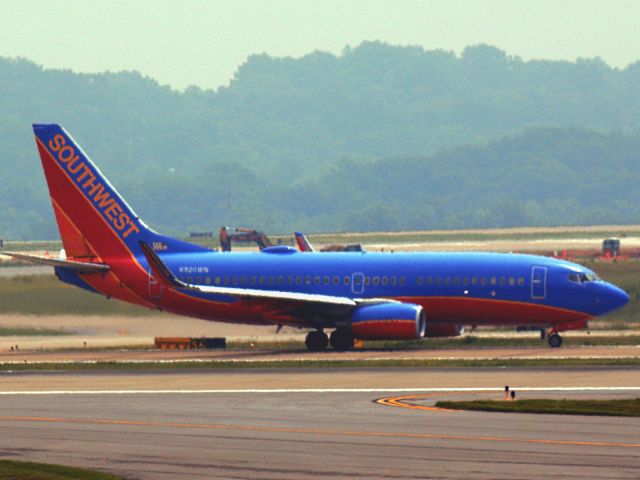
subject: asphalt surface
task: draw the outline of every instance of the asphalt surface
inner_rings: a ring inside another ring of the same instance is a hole
[[[428,409],[440,398],[503,398],[502,386],[508,382],[520,397],[601,398],[640,396],[640,370],[632,368],[599,368],[595,369],[304,369],[190,372],[87,373],[49,372],[4,373],[0,377],[0,458],[49,462],[100,469],[132,479],[241,478],[251,479],[370,478],[522,479],[527,478],[637,478],[640,470],[640,419],[441,411]],[[379,398],[396,398],[408,394],[415,396],[406,404],[424,409],[375,404]],[[532,392],[524,387],[543,389]]]
[[[139,350],[100,350],[80,349],[71,351],[59,350],[36,350],[0,351],[0,364],[25,363],[47,363],[60,362],[71,363],[94,362],[167,362],[202,361],[280,361],[284,360],[297,361],[322,360],[337,361],[372,360],[453,359],[555,359],[578,358],[587,359],[636,358],[640,357],[640,346],[603,346],[550,348],[546,346],[539,347],[505,347],[428,349],[420,350],[383,350],[375,349],[363,350],[312,352],[304,350],[290,351],[257,349],[253,350],[235,350],[231,349],[211,350],[159,350],[155,349]]]

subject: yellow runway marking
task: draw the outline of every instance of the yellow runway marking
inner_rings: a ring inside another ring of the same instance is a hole
[[[476,390],[472,392],[440,392],[422,394],[406,395],[395,397],[389,397],[376,400],[377,404],[417,410],[447,412],[459,412],[459,410],[455,410],[423,405],[418,405],[405,402],[415,399],[432,397],[436,396],[440,396],[444,393],[448,395],[463,395],[473,393],[495,393],[495,390]]]
[[[398,407],[408,409],[429,411],[448,412],[462,412],[462,410],[456,410],[437,407],[434,406],[418,405],[406,402],[408,401],[418,399],[440,396],[444,394],[448,396],[457,395],[465,395],[483,393],[496,393],[495,388],[490,390],[457,391],[446,392],[448,391],[442,391],[429,393],[406,395],[395,397],[387,397],[376,400],[376,403],[382,405]]]
[[[0,416],[0,422],[38,422],[85,425],[111,425],[186,429],[196,429],[257,432],[335,436],[418,439],[498,442],[503,443],[515,443],[553,445],[605,447],[640,449],[640,443],[598,442],[543,439],[533,439],[506,437],[484,436],[409,433],[391,432],[376,432],[307,428],[272,427],[245,425],[211,424],[199,424],[164,422],[149,422],[106,419],[83,419],[36,417],[8,416]]]

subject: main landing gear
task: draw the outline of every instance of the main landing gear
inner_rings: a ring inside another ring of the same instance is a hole
[[[550,347],[554,348],[558,348],[562,345],[563,341],[562,337],[559,333],[555,332],[551,332],[551,333],[547,335],[547,340]]]
[[[307,334],[305,341],[308,351],[325,351],[330,343],[333,349],[340,351],[348,350],[354,346],[354,338],[350,330],[338,328],[332,332],[330,338],[321,330],[312,331]]]
[[[306,346],[309,351],[322,351],[326,350],[329,342],[327,335],[321,330],[312,331],[307,334],[305,341]]]
[[[354,346],[354,338],[350,330],[343,329],[336,329],[331,333],[330,340],[330,344],[335,350],[342,351],[348,350]]]

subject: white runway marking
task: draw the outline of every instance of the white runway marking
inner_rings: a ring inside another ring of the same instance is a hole
[[[488,392],[492,391],[503,392],[505,387],[486,388],[464,387],[457,388],[355,388],[351,389],[345,388],[328,389],[324,388],[296,389],[179,389],[173,390],[169,389],[145,390],[53,390],[31,391],[0,391],[0,396],[37,395],[132,395],[157,394],[272,394],[313,393],[317,394],[328,393],[374,393],[378,394],[393,393],[422,393],[455,392]],[[627,392],[640,391],[640,386],[600,387],[587,386],[581,387],[528,387],[510,386],[510,390],[514,391],[567,392],[601,392],[622,391]]]

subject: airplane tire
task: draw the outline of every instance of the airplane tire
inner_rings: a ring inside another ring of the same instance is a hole
[[[329,342],[328,338],[326,334],[320,330],[314,331],[308,333],[306,337],[305,342],[306,346],[309,351],[321,351],[326,350]]]
[[[354,343],[354,339],[352,334],[349,330],[337,329],[331,333],[330,339],[330,343],[332,347],[336,350],[340,351],[344,351],[349,349],[353,347]]]
[[[559,334],[555,333],[554,333],[548,336],[548,343],[550,347],[554,348],[558,348],[562,345],[563,341],[563,339]]]

